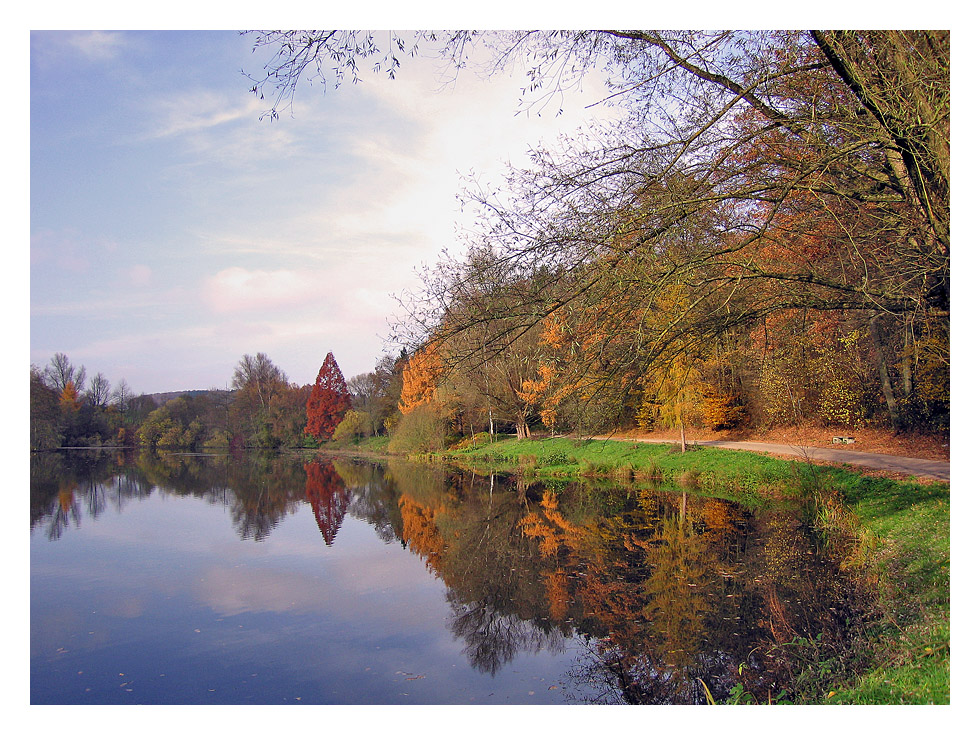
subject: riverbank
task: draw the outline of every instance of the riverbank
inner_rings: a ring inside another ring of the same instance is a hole
[[[692,490],[760,506],[789,497],[815,500],[820,521],[829,530],[850,540],[847,566],[875,596],[875,613],[867,628],[857,674],[843,671],[815,641],[806,653],[812,657],[803,674],[812,678],[813,702],[866,704],[948,704],[950,694],[950,586],[949,483],[872,476],[854,470],[744,452],[705,447],[682,453],[675,446],[634,441],[550,439],[482,441],[478,438],[447,452],[429,457],[469,467],[509,471],[533,479],[556,482],[578,478],[607,478],[625,484],[667,480]]]

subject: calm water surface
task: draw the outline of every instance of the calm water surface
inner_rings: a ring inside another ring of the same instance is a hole
[[[417,704],[701,703],[705,698],[701,680],[720,698],[737,682],[758,694],[785,688],[793,673],[780,645],[799,635],[846,638],[849,591],[824,550],[792,509],[756,514],[730,502],[686,494],[675,488],[565,486],[549,488],[402,462],[382,464],[296,455],[258,456],[126,455],[78,451],[31,458],[31,703],[98,704]]]

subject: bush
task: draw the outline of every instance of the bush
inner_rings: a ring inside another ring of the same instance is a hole
[[[369,414],[352,410],[348,410],[344,417],[335,429],[332,437],[335,442],[342,443],[349,443],[358,439],[371,433],[371,426]]]
[[[446,441],[446,422],[440,414],[429,406],[423,405],[402,416],[391,436],[389,447],[390,451],[397,453],[411,453],[443,451]]]
[[[571,464],[567,455],[564,451],[554,451],[545,458],[545,464],[553,466],[558,465]]]
[[[214,450],[225,450],[229,448],[231,441],[231,436],[227,431],[215,429],[203,443],[203,448]]]
[[[681,487],[688,490],[696,490],[700,485],[699,479],[700,473],[696,470],[690,469],[682,472],[676,479],[676,484]]]
[[[460,451],[473,450],[492,442],[494,437],[487,432],[481,432],[463,439],[451,447],[451,451]]]

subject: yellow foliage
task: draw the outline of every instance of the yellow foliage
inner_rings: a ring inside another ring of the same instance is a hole
[[[667,364],[653,366],[641,380],[643,391],[640,405],[635,418],[640,428],[649,429],[659,426],[675,426],[689,424],[690,418],[699,411],[704,398],[703,391],[704,385],[692,361],[684,357],[677,357]]]
[[[738,404],[737,397],[733,394],[720,392],[712,386],[704,384],[701,387],[702,398],[700,408],[701,414],[706,424],[714,429],[731,428],[740,424],[745,419],[745,412],[744,407]]]

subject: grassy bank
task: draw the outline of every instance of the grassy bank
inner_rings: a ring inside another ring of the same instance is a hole
[[[827,703],[896,704],[948,703],[950,687],[950,599],[949,484],[874,478],[836,467],[818,466],[746,452],[702,447],[682,454],[672,445],[635,443],[623,441],[553,439],[489,441],[476,439],[439,456],[474,469],[491,467],[543,480],[608,478],[625,484],[665,480],[702,492],[756,506],[794,497],[815,502],[818,517],[828,529],[850,540],[849,567],[873,590],[877,609],[868,630],[859,673],[816,678],[813,685]],[[813,671],[827,670],[826,662],[814,661]]]

